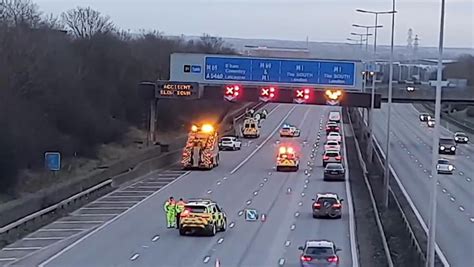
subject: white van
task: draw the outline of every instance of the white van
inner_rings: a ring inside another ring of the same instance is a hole
[[[333,122],[340,123],[341,119],[341,116],[339,111],[332,111],[329,113],[329,117],[328,120]]]

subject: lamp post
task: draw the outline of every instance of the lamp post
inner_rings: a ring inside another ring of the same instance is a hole
[[[375,84],[377,76],[377,71],[376,69],[372,78],[371,99],[371,107],[369,113],[369,117],[368,121],[369,125],[369,139],[367,152],[367,157],[369,162],[373,161],[373,121],[373,115],[372,113],[374,109],[375,103],[374,99],[375,97]],[[378,25],[378,15],[392,14],[396,13],[395,9],[388,11],[373,11],[361,9],[356,9],[356,12],[371,14],[375,15],[375,24],[370,28],[374,28],[374,34],[373,63],[376,67],[377,53],[377,29],[383,27],[382,25]],[[360,25],[355,24],[352,26],[359,27],[365,27]]]
[[[441,0],[441,12],[439,38],[439,49],[437,71],[436,97],[435,102],[435,126],[433,136],[432,159],[432,166],[431,170],[432,180],[432,186],[430,200],[430,218],[429,222],[428,245],[426,267],[434,267],[435,263],[435,250],[436,244],[435,240],[436,230],[437,204],[437,184],[438,180],[437,167],[437,161],[439,156],[438,145],[439,147],[440,125],[441,95],[442,91],[442,63],[443,53],[444,31],[445,9],[445,0]]]
[[[360,41],[362,46],[363,38],[364,35],[367,38],[365,39],[366,43],[366,55],[368,51],[368,38],[373,34],[368,33],[368,31],[367,29],[367,33],[359,33],[351,32],[351,35],[358,36],[360,36]],[[363,78],[362,91],[365,92],[366,90],[367,72],[365,67],[364,66]]]

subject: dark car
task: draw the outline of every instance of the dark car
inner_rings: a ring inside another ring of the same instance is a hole
[[[428,121],[431,117],[431,115],[427,113],[423,113],[419,114],[419,117],[420,121]]]
[[[439,153],[442,154],[453,154],[453,156],[456,152],[456,143],[454,139],[450,138],[440,138],[439,141]]]
[[[337,254],[341,249],[337,248],[333,241],[326,240],[309,240],[305,242],[305,247],[300,246],[298,249],[302,251],[300,258],[300,263],[301,267],[322,267],[320,266],[329,267],[339,267],[339,258]]]
[[[469,142],[469,138],[465,133],[461,132],[456,132],[454,135],[454,139],[456,143],[467,143]]]
[[[313,204],[312,208],[313,218],[325,217],[334,218],[341,218],[342,214],[342,205],[343,199],[339,197],[336,193],[321,193],[316,195],[316,199],[313,199]]]
[[[345,180],[345,171],[344,166],[340,163],[328,163],[325,168],[324,172],[324,176],[323,180],[325,181],[332,180]]]
[[[329,122],[328,124],[327,122],[326,129],[326,134],[329,134],[331,132],[339,132],[340,130],[340,129],[337,123],[333,122]]]

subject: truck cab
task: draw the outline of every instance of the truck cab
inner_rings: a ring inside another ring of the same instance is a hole
[[[199,169],[211,169],[219,165],[219,155],[218,134],[213,125],[211,124],[204,124],[202,125],[193,125],[189,133],[185,148],[183,149],[182,160],[181,162],[184,169],[196,168]]]

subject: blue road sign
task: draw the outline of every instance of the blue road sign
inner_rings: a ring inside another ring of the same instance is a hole
[[[191,68],[191,72],[194,73],[201,73],[201,66],[199,65],[192,65]]]
[[[58,152],[46,152],[44,156],[45,156],[45,165],[48,170],[53,171],[59,171],[61,167],[61,154]]]
[[[245,212],[245,217],[246,221],[256,221],[258,218],[258,212],[254,209],[246,209]]]
[[[248,58],[207,56],[205,59],[205,80],[224,81],[259,82],[284,83],[303,84],[328,85],[349,86],[355,86],[355,74],[356,66],[355,62],[340,61],[302,60],[276,59],[262,58]]]

